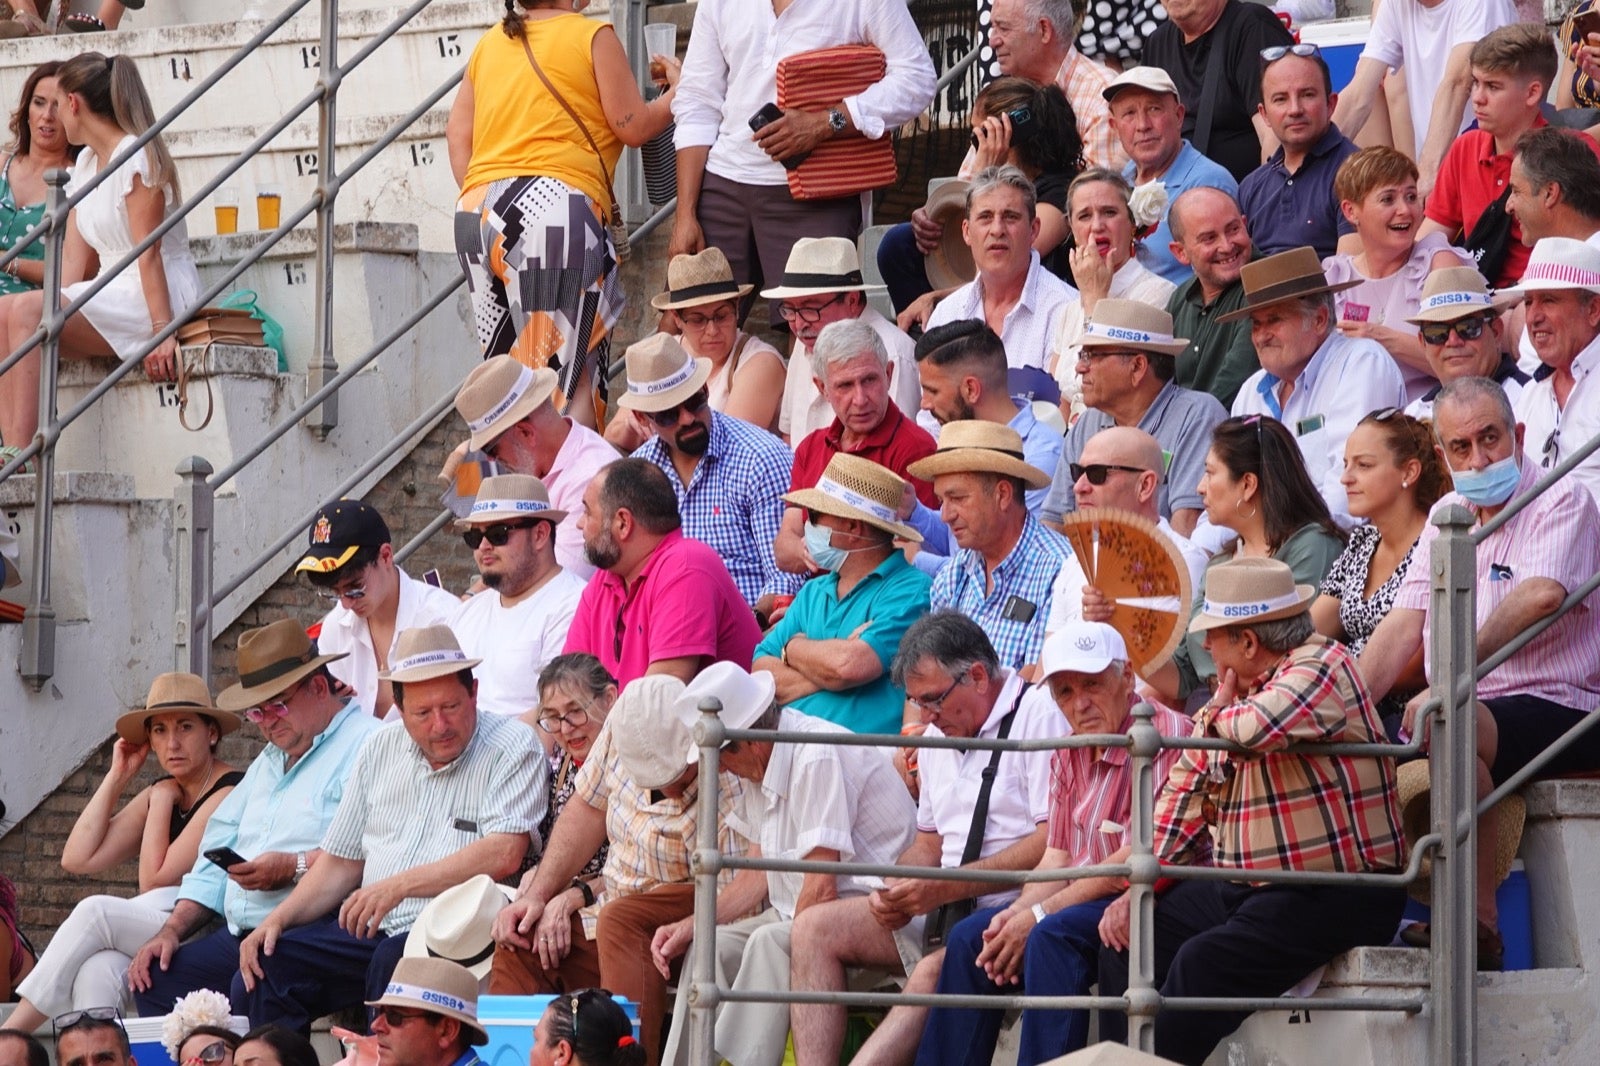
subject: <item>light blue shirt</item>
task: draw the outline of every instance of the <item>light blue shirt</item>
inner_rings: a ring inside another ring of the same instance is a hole
[[[932,609],[953,608],[980,624],[998,654],[1000,665],[1015,669],[1037,662],[1044,641],[1046,621],[1050,612],[1053,584],[1063,564],[1072,558],[1072,549],[1064,537],[1045,527],[1031,514],[1026,518],[1021,535],[1009,554],[988,574],[984,558],[973,549],[959,549],[935,576],[931,592]]]
[[[1171,206],[1183,191],[1197,187],[1215,187],[1238,199],[1238,185],[1228,170],[1200,153],[1185,139],[1172,163],[1157,180],[1165,187],[1168,206],[1155,230],[1139,244],[1136,257],[1140,264],[1177,285],[1193,277],[1191,268],[1179,263],[1170,250],[1172,237],[1168,221]],[[1131,184],[1135,182],[1136,165],[1130,161],[1123,169],[1123,177]]]

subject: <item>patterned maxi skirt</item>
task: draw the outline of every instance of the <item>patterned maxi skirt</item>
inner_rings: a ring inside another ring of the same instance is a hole
[[[558,373],[563,396],[570,402],[591,358],[595,385],[603,388],[610,349],[610,333],[622,310],[623,294],[615,253],[605,226],[603,208],[586,195],[550,177],[519,177],[499,180],[465,191],[458,202],[455,223],[455,245],[471,296],[477,337],[484,358],[506,353],[533,368],[548,366]]]

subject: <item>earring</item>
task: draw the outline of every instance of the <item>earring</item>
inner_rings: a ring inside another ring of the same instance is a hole
[[[1258,512],[1259,508],[1253,508],[1250,515],[1242,515],[1242,505],[1245,499],[1241,496],[1236,503],[1236,513],[1239,517],[1247,519],[1253,519]]]
[[[1403,479],[1401,484],[1403,489],[1408,488],[1410,483],[1408,480]]]

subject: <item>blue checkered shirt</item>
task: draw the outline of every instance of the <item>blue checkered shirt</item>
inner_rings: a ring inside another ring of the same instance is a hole
[[[713,411],[708,448],[685,488],[672,461],[666,441],[657,435],[631,454],[655,464],[665,472],[677,498],[684,535],[708,545],[720,555],[742,596],[752,605],[764,594],[794,594],[804,577],[779,571],[773,551],[785,508],[780,496],[789,490],[793,456],[788,447],[772,434],[741,420]]]
[[[992,573],[993,587],[990,591],[983,556],[972,549],[958,549],[934,578],[931,593],[931,609],[954,608],[978,623],[989,637],[1003,667],[1017,669],[1038,661],[1044,640],[1053,584],[1064,562],[1073,555],[1067,541],[1029,514],[1017,543]],[[1013,600],[1021,601],[1007,611]]]

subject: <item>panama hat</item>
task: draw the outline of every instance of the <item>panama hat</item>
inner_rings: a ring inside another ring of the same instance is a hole
[[[217,726],[220,735],[224,736],[240,728],[241,722],[237,715],[220,709],[213,704],[209,689],[204,680],[195,674],[179,672],[159,674],[152,683],[144,705],[119,716],[115,724],[116,733],[131,744],[140,745],[148,742],[148,722],[153,715],[164,713],[191,713],[207,718]]]
[[[467,968],[445,959],[401,956],[381,997],[365,1004],[369,1007],[399,1006],[417,1009],[457,1020],[471,1034],[470,1045],[481,1046],[488,1043],[488,1036],[477,1017],[479,981]]]
[[[1562,237],[1547,237],[1535,242],[1527,265],[1515,287],[1503,290],[1501,295],[1519,300],[1527,292],[1546,290],[1582,289],[1600,295],[1600,250],[1581,240]]]
[[[747,729],[775,704],[775,675],[763,670],[752,674],[736,664],[724,661],[713,664],[700,672],[684,690],[675,703],[675,713],[690,728],[701,717],[700,702],[709,696],[721,702],[720,721],[728,729]],[[692,764],[699,762],[699,750],[692,740],[686,749],[686,760]]]
[[[1453,322],[1469,315],[1503,311],[1519,302],[1515,295],[1491,294],[1481,273],[1473,267],[1458,266],[1438,269],[1429,274],[1425,280],[1421,295],[1418,314],[1404,320],[1417,325],[1438,322]]]
[[[460,671],[478,666],[483,660],[469,658],[462,652],[457,639],[448,625],[440,624],[402,630],[396,638],[394,660],[387,672],[380,672],[379,680],[407,684],[455,674]]]
[[[625,686],[608,715],[603,729],[608,730],[622,766],[637,787],[644,790],[657,789],[672,783],[684,774],[687,764],[684,754],[691,741],[689,727],[674,711],[675,702],[685,687],[678,678],[660,674],[641,677]]]
[[[742,298],[754,288],[752,284],[737,284],[725,254],[717,247],[709,247],[698,253],[675,255],[669,263],[667,273],[667,291],[652,298],[651,306],[658,310],[674,310]]]
[[[524,474],[499,474],[483,480],[468,516],[456,521],[457,528],[493,524],[510,520],[533,518],[558,523],[567,517],[568,512],[551,508],[547,489],[540,479]]]
[[[1429,760],[1418,759],[1400,765],[1396,770],[1401,829],[1409,853],[1416,842],[1431,831],[1431,781]],[[1526,816],[1525,801],[1520,794],[1512,793],[1497,803],[1492,812],[1498,821],[1495,861],[1495,886],[1501,884],[1508,877],[1519,849]],[[1422,902],[1431,904],[1431,872],[1432,854],[1422,861],[1417,879],[1408,889],[1409,895]]]
[[[627,390],[616,402],[619,407],[648,413],[667,410],[681,403],[700,390],[709,378],[712,367],[710,360],[691,356],[675,337],[662,333],[656,333],[628,347],[625,354]]]
[[[1121,92],[1129,88],[1135,88],[1159,94],[1168,94],[1178,98],[1180,94],[1170,74],[1162,68],[1150,66],[1135,66],[1121,72],[1102,90],[1102,96],[1109,103]]]
[[[448,889],[432,899],[419,914],[407,935],[403,951],[405,957],[443,959],[460,965],[481,981],[491,970],[495,945],[491,932],[495,917],[514,897],[513,889],[496,882],[486,874],[479,874],[465,882]]]
[[[942,183],[933,191],[924,207],[924,212],[930,220],[940,223],[943,228],[937,246],[924,256],[925,273],[934,290],[958,287],[972,281],[977,273],[971,249],[964,238],[961,225],[966,216],[968,192],[971,186],[966,180],[950,180]]]
[[[237,651],[239,682],[220,693],[216,701],[219,708],[229,711],[239,711],[255,706],[282,693],[324,664],[345,658],[349,653],[318,655],[316,644],[293,619],[282,619],[266,626],[247,631],[240,636]]]
[[[970,419],[949,422],[941,428],[938,447],[935,453],[909,465],[906,470],[914,477],[929,481],[939,474],[981,472],[993,473],[1021,479],[1033,490],[1052,484],[1053,476],[1025,461],[1022,438],[1018,432],[1008,426],[984,420]]]
[[[1366,279],[1360,278],[1337,284],[1328,283],[1315,250],[1310,247],[1299,247],[1246,264],[1240,272],[1246,301],[1239,309],[1218,316],[1215,321],[1221,323],[1239,320],[1247,317],[1255,310],[1300,297],[1342,291],[1364,283]]]
[[[857,291],[864,292],[878,288],[865,282],[855,241],[842,237],[801,238],[792,246],[779,286],[760,292],[762,298],[779,300],[789,298]]]
[[[1175,356],[1180,354],[1189,346],[1189,339],[1173,337],[1173,318],[1165,311],[1140,301],[1107,298],[1098,301],[1085,326],[1080,344],[1084,348],[1105,347],[1126,348]]]
[[[923,538],[915,529],[899,521],[897,517],[906,482],[887,468],[858,456],[837,452],[832,457],[815,487],[792,491],[780,497],[787,503],[836,517],[864,522],[904,540],[920,543]]]
[[[1201,610],[1189,626],[1189,632],[1196,633],[1215,628],[1288,618],[1305,612],[1317,594],[1315,586],[1296,584],[1289,566],[1275,558],[1236,558],[1209,568],[1205,576],[1205,593]]]
[[[473,368],[456,394],[454,406],[469,427],[471,450],[482,451],[496,438],[551,398],[557,385],[557,374],[548,368],[532,369],[509,355],[499,355],[486,360]]]

